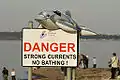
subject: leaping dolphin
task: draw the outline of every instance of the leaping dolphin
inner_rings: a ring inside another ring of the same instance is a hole
[[[36,17],[35,19],[38,23],[39,21],[39,23],[42,27],[47,29],[50,30],[55,30],[60,28],[61,29],[67,32],[72,33],[76,32],[78,29],[80,31],[82,35],[85,35],[81,32],[84,32],[82,31],[86,29],[82,29],[84,28],[80,26],[72,19],[70,11],[66,10],[68,11],[65,11],[65,13],[60,12],[62,11],[55,10],[51,11],[43,10],[45,11],[41,11]],[[90,35],[96,35],[96,33],[92,32],[89,33],[93,33]]]

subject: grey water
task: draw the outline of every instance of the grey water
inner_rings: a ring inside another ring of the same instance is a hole
[[[89,40],[83,41],[83,39],[80,43],[80,53],[84,53],[88,55],[89,57],[89,67],[92,67],[92,57],[94,57],[94,55],[97,59],[97,63],[99,68],[106,68],[108,67],[108,63],[107,65],[109,59],[112,55],[112,52],[116,52],[118,56],[119,55],[120,57],[120,41],[106,40]],[[21,41],[19,40],[12,40],[8,41],[10,40],[2,41],[1,39],[0,44],[0,55],[1,53],[0,58],[0,80],[2,80],[2,72],[1,74],[3,66],[6,66],[10,72],[12,68],[15,68],[16,72],[17,78],[23,78],[24,76],[24,71],[28,70],[26,69],[28,68],[23,68],[21,65]]]
[[[80,46],[80,52],[83,53],[87,54],[89,57],[89,67],[92,67],[92,58],[95,57],[96,57],[97,61],[97,67],[100,68],[107,68],[108,66],[108,62],[112,56],[113,51],[114,52],[118,55],[116,56],[120,56],[120,40],[87,40],[85,41],[81,41]]]
[[[4,80],[2,78],[2,69],[4,66],[7,67],[7,68],[10,72],[13,67],[16,71],[17,78],[23,78],[24,76],[24,72],[26,69],[27,68],[23,68],[21,65],[21,45],[20,41],[13,41],[15,40],[11,41],[5,40],[7,41],[0,41],[0,80]]]

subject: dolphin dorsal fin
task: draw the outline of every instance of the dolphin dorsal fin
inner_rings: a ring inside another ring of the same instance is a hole
[[[68,10],[66,10],[65,13],[67,15],[70,17],[71,17],[71,12]]]

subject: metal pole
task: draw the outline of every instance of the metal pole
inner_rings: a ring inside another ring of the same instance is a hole
[[[64,80],[67,80],[67,69],[68,68],[64,67]]]
[[[28,67],[28,80],[32,80],[32,67]],[[31,28],[33,28],[33,21],[29,21],[28,23],[28,27]]]
[[[77,47],[77,64],[79,64],[78,62],[80,61],[78,60],[79,58],[80,49],[79,51],[80,47],[80,41],[81,31],[77,30],[77,44],[78,42]],[[72,80],[75,80],[75,76],[76,70],[75,72],[76,68],[74,66],[72,69]],[[78,66],[80,65],[76,65]]]
[[[64,80],[67,80],[67,76],[64,76]]]
[[[32,67],[28,67],[28,80],[32,80]]]
[[[72,80],[75,80],[75,70],[77,69],[73,68],[72,69]]]
[[[28,23],[28,27],[31,28],[33,28],[33,21],[29,21]]]
[[[72,80],[71,77],[72,76],[71,73],[71,68],[69,66],[67,69],[67,80]]]

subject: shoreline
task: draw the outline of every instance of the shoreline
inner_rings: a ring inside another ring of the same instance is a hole
[[[98,35],[93,35],[95,36],[89,35],[84,36],[86,35],[84,35],[80,36],[80,39],[83,40],[90,40],[88,39],[93,40],[120,40],[120,35],[115,35],[117,34],[113,35],[102,34]],[[0,40],[21,40],[22,34],[22,32],[0,32]]]
[[[109,80],[109,79],[111,75],[110,69],[108,68],[94,68],[82,69],[78,69],[77,67],[76,72],[76,80]],[[43,68],[41,67],[40,69],[36,70],[33,71],[33,74],[36,75],[40,75],[44,76],[42,79],[42,76],[40,80],[64,80],[64,74],[61,72],[60,68],[56,67],[58,68]]]

